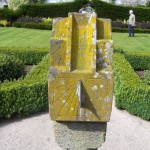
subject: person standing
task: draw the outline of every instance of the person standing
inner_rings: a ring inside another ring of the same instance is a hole
[[[135,15],[133,14],[133,10],[130,10],[129,13],[130,16],[129,17],[128,32],[129,30],[129,37],[132,37],[130,36],[134,37],[134,33],[135,19]]]

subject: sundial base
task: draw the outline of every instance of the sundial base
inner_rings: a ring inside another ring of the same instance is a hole
[[[99,147],[105,142],[105,138],[106,134],[107,123],[103,123],[99,122],[98,123],[92,122],[93,123],[81,122],[54,122],[54,126],[55,138],[56,142],[61,148],[69,150],[95,150]]]

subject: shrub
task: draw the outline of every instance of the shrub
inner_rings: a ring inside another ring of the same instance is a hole
[[[128,111],[132,114],[136,115],[146,120],[150,120],[150,97],[150,86],[147,85],[142,82],[138,76],[134,71],[134,70],[129,63],[125,58],[123,55],[124,54],[115,53],[114,56],[114,61],[113,65],[115,74],[115,84],[114,88],[116,103],[117,108],[121,109],[125,109]]]
[[[45,57],[42,60],[39,65],[33,67],[27,76],[23,80],[21,79],[17,81],[1,83],[0,98],[0,118],[8,118],[12,116],[24,116],[45,110],[49,109],[48,108],[48,98],[47,93],[48,95],[47,75],[50,62],[49,61],[49,55]]]
[[[115,5],[110,3],[108,3],[98,0],[92,0],[91,2],[87,0],[77,0],[73,2],[59,3],[53,4],[55,3],[49,4],[27,4],[20,7],[21,11],[22,11],[22,15],[26,16],[37,17],[52,17],[50,18],[59,17],[66,17],[68,16],[68,12],[78,12],[82,5],[83,4],[87,3],[87,2],[92,4],[98,15],[98,17],[105,18],[110,18],[113,20],[121,19],[122,20],[126,19],[126,21],[129,17],[129,15],[128,13],[130,9],[133,9],[136,16],[136,21],[150,21],[150,8],[142,7],[120,6]]]
[[[48,52],[48,49],[44,48],[34,48],[26,47],[28,48],[14,47],[0,47],[0,49],[1,53],[8,54],[8,55],[12,55],[21,60],[26,64],[38,64],[47,53],[48,55],[49,50]]]
[[[23,22],[30,23],[28,22],[37,23],[41,23],[42,22],[42,18],[36,17],[32,17],[24,16],[26,17],[23,16],[19,18],[15,21],[18,22]]]
[[[128,33],[128,28],[119,28],[113,27],[112,30],[112,32],[117,32],[124,33]],[[150,29],[144,29],[136,28],[134,29],[135,33],[150,33]]]
[[[150,0],[149,0],[146,5],[148,7],[150,7]]]
[[[6,20],[0,20],[0,27],[6,27],[10,26],[10,22],[9,22]]]
[[[150,53],[144,52],[135,52],[137,53],[130,51],[132,52],[126,52],[124,53],[126,58],[130,63],[132,67],[136,70],[142,70],[149,69],[150,71]]]
[[[13,22],[11,21],[15,20],[16,16],[15,17],[15,12],[13,10],[6,8],[0,8],[0,20],[5,20]]]
[[[136,52],[135,54],[135,51],[129,51],[131,52],[122,51],[124,50],[118,47],[115,47],[114,52],[116,53],[120,53],[124,55],[127,60],[128,60],[132,67],[136,70],[144,70],[148,69],[149,71],[150,67],[150,53],[146,52]]]
[[[136,21],[150,21],[150,8],[142,7],[136,6],[138,7],[126,6],[118,6],[110,3],[106,3],[98,0],[92,0],[92,4],[93,4],[97,13],[99,17],[106,18],[112,18],[110,19],[115,20],[119,19],[123,20],[125,19],[126,21],[129,17],[129,13],[128,15],[129,10],[133,9],[135,16],[136,14]]]
[[[124,20],[126,22],[120,21],[112,21],[112,27],[119,28],[128,28],[128,25],[126,21]],[[148,29],[150,29],[150,22],[136,22],[135,24],[135,28]]]
[[[20,22],[14,22],[13,25],[15,27],[22,28],[26,28],[37,29],[48,30],[52,30],[52,25],[51,24],[43,23],[34,23],[28,22],[30,23]]]
[[[150,70],[145,70],[147,71],[144,71],[143,81],[147,84],[150,85]]]
[[[0,81],[3,81],[7,79],[7,80],[16,79],[23,75],[24,73],[24,66],[22,62],[23,61],[19,61],[21,60],[15,58],[15,57],[7,55],[0,53]]]
[[[19,6],[23,4],[26,4],[30,1],[28,0],[9,0],[8,3],[9,8],[14,9],[14,10],[18,9]]]

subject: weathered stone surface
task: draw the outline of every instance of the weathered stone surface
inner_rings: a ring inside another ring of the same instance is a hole
[[[51,56],[51,67],[49,71],[49,91],[50,113],[52,120],[61,121],[71,121],[102,122],[108,122],[110,118],[113,95],[113,75],[112,64],[113,44],[111,32],[111,20],[98,18],[96,13],[87,13],[83,14],[77,13],[69,13],[69,16],[66,18],[55,18],[53,22],[53,27],[50,52]]]
[[[55,139],[58,145],[62,148],[72,150],[80,150],[95,149],[99,147],[104,143],[105,139],[106,129],[107,123],[85,123],[77,122],[79,123],[67,122],[54,122]]]

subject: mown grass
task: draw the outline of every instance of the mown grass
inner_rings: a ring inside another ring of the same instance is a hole
[[[49,45],[50,45],[49,41],[51,36],[51,31],[47,30],[26,29],[22,28],[2,28],[1,26],[0,31],[0,47],[37,47],[42,48],[40,47],[45,47],[49,49]],[[147,52],[145,51],[150,52],[150,34],[136,34],[135,32],[135,37],[128,37],[128,33],[113,33],[113,38],[115,45],[121,48],[125,51],[131,51],[140,52],[138,51]]]
[[[51,35],[51,31],[47,30],[40,30],[32,29],[16,28],[4,28],[0,27],[0,47],[36,47],[40,48],[42,47],[49,48],[49,42]]]
[[[138,52],[140,51],[145,52],[149,52],[150,54],[150,34],[136,34],[135,32],[135,37],[128,37],[128,33],[113,33],[113,39],[116,47],[117,46],[121,48],[125,51],[131,51]]]

